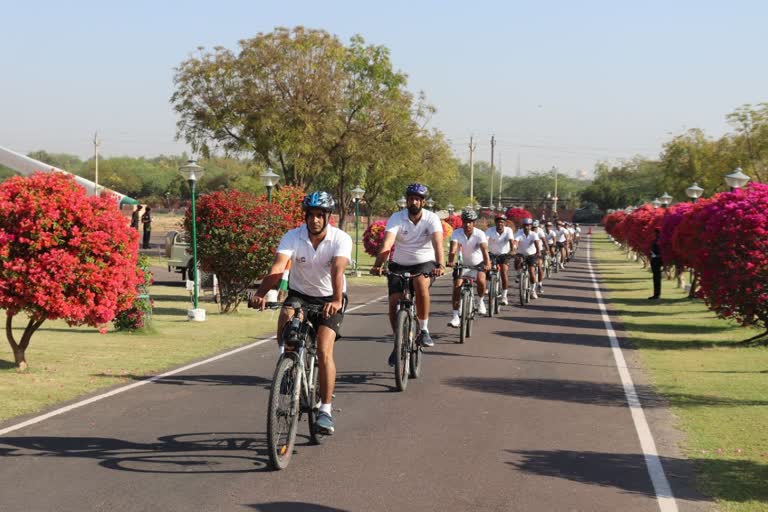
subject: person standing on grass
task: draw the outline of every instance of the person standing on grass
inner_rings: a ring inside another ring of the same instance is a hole
[[[655,230],[655,238],[651,248],[650,262],[653,278],[653,295],[647,299],[650,300],[657,300],[660,298],[661,286],[661,282],[663,262],[661,257],[659,244],[660,228],[656,227]]]
[[[136,205],[132,214],[130,226],[132,228],[139,230],[140,219],[141,209],[142,209],[141,205]]]
[[[141,217],[141,221],[143,225],[143,243],[142,245],[143,249],[149,249],[150,246],[149,243],[151,232],[151,225],[152,221],[151,212],[151,207],[145,205],[145,212]]]

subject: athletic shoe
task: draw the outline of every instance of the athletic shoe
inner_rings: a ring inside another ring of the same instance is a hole
[[[427,347],[434,347],[434,342],[431,337],[428,331],[422,330],[418,336],[416,342],[420,345]]]
[[[565,268],[566,267],[562,264],[564,263],[560,263],[559,265],[561,270],[564,270]]]
[[[507,296],[502,296],[500,300],[502,301],[500,303],[505,306],[509,305],[508,304],[508,300]]]
[[[449,327],[458,328],[460,327],[460,322],[461,324],[460,318],[457,316],[451,319],[448,324]]]
[[[538,287],[538,294],[543,295],[543,288],[542,284],[539,284]]]
[[[478,313],[481,315],[486,315],[487,313],[486,305],[485,305],[484,301],[479,301],[478,308]]]
[[[532,289],[530,297],[533,300],[538,299],[538,297],[534,289],[533,291]]]
[[[320,411],[317,417],[315,425],[317,432],[322,434],[329,435],[334,435],[334,423],[331,415],[323,411]]]

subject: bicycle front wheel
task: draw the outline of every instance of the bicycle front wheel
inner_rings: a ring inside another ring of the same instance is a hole
[[[409,362],[412,342],[411,337],[412,336],[411,319],[409,313],[404,308],[397,312],[396,322],[395,339],[394,348],[396,357],[395,360],[395,378],[398,391],[405,391],[408,385],[409,371]]]
[[[499,279],[498,275],[493,275],[490,280],[487,293],[489,298],[489,305],[487,313],[488,317],[492,317],[497,313],[498,291],[499,285],[498,283]]]
[[[460,324],[459,343],[464,343],[467,336],[469,319],[471,310],[471,294],[464,290],[461,291],[460,306]]]
[[[296,362],[292,357],[282,357],[277,364],[270,391],[267,425],[270,464],[274,469],[279,470],[286,468],[290,462],[293,452],[299,415],[299,398],[301,383]]]
[[[526,296],[525,298],[526,290],[528,285],[527,283],[528,279],[527,270],[523,269],[518,276],[519,290],[519,295],[520,305],[524,306],[526,302]]]

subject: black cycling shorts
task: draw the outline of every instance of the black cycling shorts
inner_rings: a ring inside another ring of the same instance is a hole
[[[565,247],[565,242],[556,242],[556,244],[555,246],[557,250],[559,250]]]
[[[436,262],[432,261],[414,265],[401,265],[391,261],[388,265],[388,270],[398,274],[410,273],[411,275],[415,275],[427,273],[431,273],[437,266]],[[392,276],[388,276],[388,291],[389,295],[399,294],[404,292],[405,282],[401,279]]]
[[[528,266],[535,266],[537,265],[538,257],[536,254],[530,255],[517,254],[519,255],[516,255],[524,259]]]
[[[509,253],[497,255],[491,253],[490,258],[492,263],[495,262],[495,263],[500,265],[507,264],[510,258],[511,260],[512,256],[513,255]]]
[[[342,309],[327,319],[320,315],[311,315],[310,320],[316,332],[320,326],[325,326],[336,332],[336,339],[341,338],[341,329],[348,300],[347,295],[343,294]],[[333,296],[323,297],[312,297],[296,291],[289,289],[288,295],[284,302],[289,302],[296,301],[303,305],[315,305],[320,306],[333,301]]]

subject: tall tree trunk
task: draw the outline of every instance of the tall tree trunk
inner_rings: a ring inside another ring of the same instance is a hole
[[[28,348],[31,337],[44,321],[45,319],[34,321],[36,320],[30,319],[22,335],[21,339],[18,343],[13,334],[13,328],[12,326],[14,315],[8,315],[6,318],[6,336],[14,355],[14,361],[18,371],[23,372],[27,370],[28,366],[25,355],[26,349]]]

